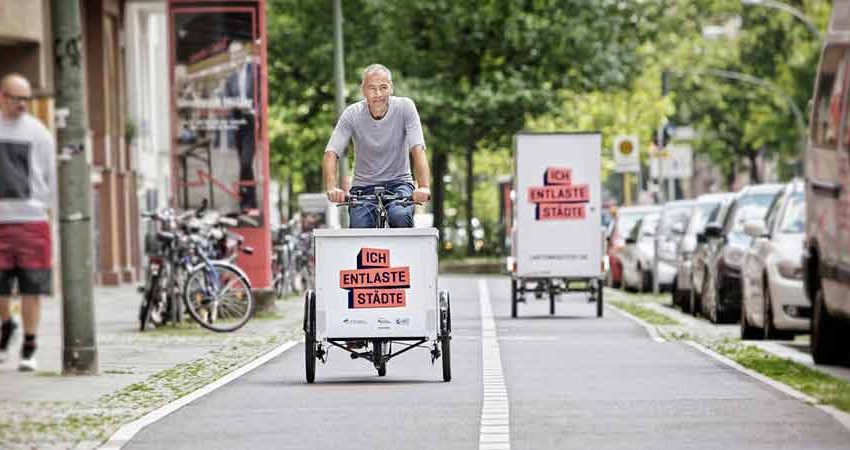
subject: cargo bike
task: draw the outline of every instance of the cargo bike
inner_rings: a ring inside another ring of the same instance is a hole
[[[308,290],[305,297],[303,328],[305,335],[305,369],[307,383],[314,383],[317,361],[327,363],[330,348],[337,348],[348,353],[351,359],[362,359],[372,364],[379,376],[386,376],[389,361],[414,349],[428,349],[432,364],[441,359],[443,381],[451,381],[451,314],[449,292],[441,289],[438,293],[437,229],[385,228],[388,206],[394,202],[404,206],[412,204],[409,197],[398,197],[379,188],[371,195],[352,196],[344,205],[356,205],[361,202],[377,203],[378,227],[363,229],[316,229],[313,234],[315,257],[315,289]]]
[[[557,297],[562,294],[577,292],[587,293],[588,303],[595,303],[597,317],[603,317],[603,262],[604,236],[601,223],[600,181],[601,167],[601,136],[597,133],[522,133],[515,136],[514,216],[511,255],[508,259],[508,267],[511,277],[511,317],[517,318],[520,303],[525,303],[529,297],[548,298],[550,315],[554,315]]]

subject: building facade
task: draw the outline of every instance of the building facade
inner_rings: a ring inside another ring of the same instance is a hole
[[[141,261],[138,200],[139,172],[135,148],[127,139],[133,137],[127,120],[124,41],[124,18],[126,5],[124,0],[79,0],[81,8],[82,41],[80,45],[84,67],[85,95],[88,135],[86,144],[91,158],[93,252],[96,283],[111,285],[135,281],[139,279]],[[31,108],[32,113],[53,130],[53,43],[49,0],[0,0],[0,58],[4,63],[0,70],[0,77],[11,72],[19,72],[28,77],[33,84],[35,99]]]

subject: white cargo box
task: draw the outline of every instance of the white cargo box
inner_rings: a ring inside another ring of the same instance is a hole
[[[601,135],[597,133],[553,133],[549,134],[519,134],[515,136],[515,226],[512,252],[516,262],[516,276],[525,278],[544,277],[594,278],[601,277],[602,250],[600,182],[601,166]]]
[[[435,338],[438,330],[437,263],[437,246],[438,234],[436,229],[395,228],[397,229],[319,229],[314,231],[316,278],[316,320],[317,338],[332,339],[359,338]]]

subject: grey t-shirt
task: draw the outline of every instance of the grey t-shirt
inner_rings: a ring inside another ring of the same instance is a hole
[[[0,115],[0,223],[42,222],[48,220],[48,210],[52,208],[56,186],[56,149],[53,137],[39,120],[26,113],[16,120],[9,120]]]
[[[413,181],[411,174],[409,152],[416,144],[425,148],[425,144],[420,119],[414,102],[410,98],[390,96],[387,114],[381,119],[376,121],[370,114],[367,103],[363,100],[347,107],[340,117],[327,146],[326,151],[332,151],[341,157],[344,153],[352,136],[355,143],[355,166],[352,187],[361,187],[374,185],[396,180]]]

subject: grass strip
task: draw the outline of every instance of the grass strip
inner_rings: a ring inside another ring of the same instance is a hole
[[[850,383],[793,361],[773,355],[757,347],[753,346],[730,343],[724,343],[710,347],[715,351],[735,361],[741,365],[789,386],[810,396],[825,404],[830,405],[845,412],[850,412]]]
[[[639,318],[650,324],[663,326],[670,325],[680,325],[679,322],[664,315],[651,310],[634,302],[616,301],[611,301],[610,303],[634,316]]]

